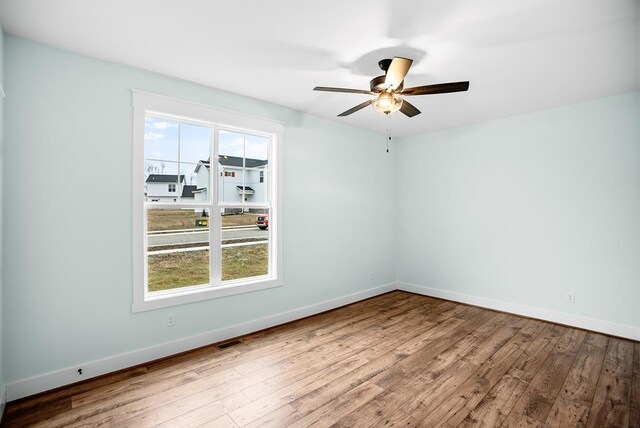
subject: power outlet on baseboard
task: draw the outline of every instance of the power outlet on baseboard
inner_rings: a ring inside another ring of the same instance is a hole
[[[175,316],[173,313],[169,313],[167,316],[167,327],[175,326]]]

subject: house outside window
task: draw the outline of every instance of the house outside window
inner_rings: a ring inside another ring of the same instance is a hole
[[[134,312],[224,296],[282,285],[282,228],[278,221],[281,210],[281,183],[279,170],[281,163],[282,125],[274,122],[138,91],[133,91],[134,117]],[[255,227],[257,217],[268,213],[270,220],[268,230]],[[164,190],[158,187],[159,182],[164,184]],[[170,198],[162,192],[172,193]]]

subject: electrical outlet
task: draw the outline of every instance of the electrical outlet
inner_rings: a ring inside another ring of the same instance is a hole
[[[370,272],[369,279],[371,281],[375,280],[374,279],[374,273],[372,272]]]
[[[569,303],[575,303],[575,293],[573,292],[567,292],[566,295],[566,302]]]
[[[170,327],[175,325],[175,315],[172,313],[171,313],[167,315],[167,327]]]

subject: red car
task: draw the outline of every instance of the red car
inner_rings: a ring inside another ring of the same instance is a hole
[[[269,223],[268,214],[263,214],[265,215],[260,215],[257,217],[256,224],[258,228],[262,230],[266,230],[268,227]]]

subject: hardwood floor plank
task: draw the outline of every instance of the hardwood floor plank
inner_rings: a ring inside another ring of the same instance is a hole
[[[492,318],[480,325],[472,333],[430,360],[427,365],[422,365],[422,371],[408,378],[399,378],[403,381],[390,384],[391,390],[381,395],[354,414],[354,417],[371,418],[373,413],[389,413],[394,408],[403,408],[403,417],[398,420],[384,421],[385,426],[396,426],[417,424],[425,415],[424,411],[429,411],[431,402],[447,396],[446,389],[453,387],[458,379],[466,379],[472,372],[478,368],[478,363],[490,357],[491,352],[486,352],[485,348],[498,349],[500,342],[509,340],[522,326],[527,321],[519,320],[510,326],[504,326],[505,321],[504,314],[493,314]],[[484,342],[492,344],[488,347],[478,346]],[[400,364],[409,364],[411,360],[407,359]]]
[[[363,351],[335,365],[277,391],[251,403],[236,410],[229,413],[232,418],[238,425],[243,426],[263,417],[285,405],[289,404],[298,398],[321,387],[327,383],[346,374],[350,373],[369,362],[365,357],[367,351]],[[397,357],[391,356],[395,362]]]
[[[556,427],[577,426],[585,426],[586,424],[597,383],[603,364],[608,342],[608,337],[594,333],[588,333],[586,338],[579,351],[566,379],[545,423],[548,426]]]
[[[566,329],[548,324],[537,338],[533,340],[525,351],[512,366],[507,373],[476,406],[459,426],[465,426],[498,427],[502,425],[509,412],[520,398],[530,382],[556,345],[561,335]]]
[[[368,350],[367,359],[373,359],[392,350],[395,344],[400,343],[415,334],[412,329],[421,327],[426,328],[436,325],[425,320],[430,318],[426,316],[416,320],[408,321],[397,326],[393,326],[387,330],[372,329],[364,338],[355,340],[350,336],[342,338],[347,340],[350,348],[354,354],[364,350]],[[332,365],[338,359],[343,357],[339,354],[333,353],[323,360],[315,359],[294,370],[290,370],[272,377],[244,390],[245,394],[253,400],[260,398],[299,380],[311,375],[316,371]],[[430,316],[437,316],[437,310]]]
[[[227,414],[218,418],[217,419],[201,425],[198,427],[205,428],[239,428],[234,422]],[[185,425],[185,428],[191,427],[193,426]]]
[[[309,360],[307,364],[292,369],[270,376],[259,373],[254,373],[249,375],[251,379],[254,383],[243,391],[251,400],[255,401],[289,386],[300,382],[306,379],[310,379],[319,372],[325,372],[331,369],[332,366],[346,360],[350,357],[357,355],[359,352],[351,349],[348,354],[341,353],[328,355],[320,360]]]
[[[365,323],[350,324],[349,328],[358,327],[355,331],[340,329],[324,335],[321,340],[317,338],[309,342],[308,346],[298,346],[294,352],[287,354],[288,356],[295,355],[304,363],[315,359],[312,353],[316,351],[320,342],[325,344],[324,353],[318,355],[334,354],[337,352],[330,347],[342,346],[348,349],[357,349],[361,347],[359,341],[354,340],[354,334],[358,331],[366,330],[370,333],[363,338],[368,341],[382,340],[392,334],[404,328],[417,326],[426,322],[429,318],[426,314],[419,315],[421,311],[432,311],[435,315],[442,312],[435,304],[411,309],[404,313],[400,312],[391,312],[384,314],[390,318],[378,318],[370,319]],[[246,375],[253,374],[259,369],[267,367],[271,363],[282,361],[282,352],[277,352],[263,358],[251,361],[244,364],[234,366],[238,371]],[[288,367],[289,372],[294,367]]]
[[[545,424],[531,417],[522,414],[517,412],[512,412],[509,416],[509,420],[502,425],[503,427],[508,428],[543,428]]]
[[[3,427],[92,427],[96,426],[139,427],[190,427],[201,426],[238,428],[304,426],[370,427],[541,426],[640,427],[640,343],[405,292],[398,291],[238,338],[240,344],[221,350],[212,345],[8,404]]]
[[[419,375],[424,371],[421,364],[434,358],[455,345],[471,333],[476,327],[490,321],[498,315],[489,312],[476,313],[474,317],[458,325],[454,328],[444,331],[435,331],[428,340],[421,340],[421,348],[412,348],[413,353],[407,353],[404,347],[398,347],[397,351],[408,358],[401,364],[397,364],[390,369],[380,374],[374,381],[384,389],[388,389],[402,379],[412,379]]]
[[[318,388],[290,402],[293,407],[297,409],[298,413],[305,415],[317,405],[331,400],[335,389],[334,383],[341,383],[339,390],[346,390],[385,370],[389,366],[396,364],[400,359],[404,357],[404,354],[388,354],[393,348],[405,339],[402,335],[394,339],[397,343],[391,341],[387,341],[380,344],[374,349],[380,352],[372,354],[372,349],[366,350],[369,355],[381,355],[381,357],[375,359],[370,363],[362,366],[347,375],[337,379],[330,384],[326,383],[318,386]],[[267,408],[258,409],[258,404],[253,403],[246,409],[239,409],[236,413],[244,412],[248,414],[242,416],[237,414],[232,416],[237,423],[242,426],[247,422],[247,418],[253,418],[258,415],[264,414]],[[278,402],[277,404],[273,404],[269,409],[284,404],[283,402]],[[417,334],[408,330],[408,335]],[[484,315],[488,317],[492,315],[490,312]],[[442,316],[436,312],[432,315],[438,316]],[[475,310],[473,313],[478,314]]]
[[[132,418],[117,423],[124,426],[141,427],[174,427],[178,426],[191,427],[199,426],[205,424],[221,417],[238,408],[251,402],[242,392],[237,392],[214,401],[205,393],[195,394],[172,402],[148,412],[140,414]]]
[[[587,422],[587,427],[612,427],[629,426],[631,385],[633,370],[633,342],[617,338],[611,338],[609,341],[600,378],[598,382]]]
[[[297,410],[290,405],[287,404],[244,426],[243,428],[280,428],[286,425],[286,421],[295,421],[301,419],[302,417]]]
[[[386,340],[383,345],[378,344],[376,348],[378,352],[373,355],[386,355],[392,351],[400,357],[402,357],[407,354],[397,352],[397,347],[394,351],[394,343],[390,338],[387,342]],[[491,328],[487,328],[487,336],[497,326],[504,324],[506,321],[502,315],[494,315],[492,322],[485,324]],[[397,343],[404,343],[409,337],[418,333],[409,331],[409,332],[399,336],[395,336],[394,339]],[[458,325],[465,321],[460,320],[454,325]],[[362,419],[362,415],[357,414],[357,419]],[[477,340],[479,343],[482,339],[481,335]],[[445,333],[451,329],[448,328],[444,330]],[[303,414],[306,409],[301,409]],[[380,380],[374,377],[373,380]],[[321,394],[321,392],[316,392],[317,394]]]
[[[42,394],[11,402],[11,405],[6,407],[6,420],[20,420],[23,426],[27,425],[39,420],[48,418],[66,412],[72,408],[72,396],[97,389],[121,381],[127,382],[148,372],[146,367],[136,367],[131,369],[121,371],[103,376],[80,383],[72,385],[47,393]]]
[[[506,371],[514,360],[520,355],[519,347],[533,334],[539,333],[542,327],[536,327],[537,322],[529,320],[519,319],[502,327],[491,336],[472,348],[470,352],[463,356],[436,378],[434,382],[423,384],[419,390],[414,393],[420,404],[411,410],[405,418],[399,421],[395,421],[389,426],[438,426],[454,416],[456,412],[463,409],[467,399],[474,399],[473,392],[480,394],[479,401],[490,388],[486,388],[487,378],[492,376],[492,369],[498,372]],[[462,385],[471,388],[457,393]],[[463,419],[472,407],[469,408],[459,420]],[[487,391],[481,391],[484,385]],[[522,332],[523,327],[526,331]]]
[[[235,360],[235,366],[241,373],[246,374],[271,365],[276,364],[288,358],[297,355],[301,355],[304,359],[304,354],[320,346],[321,344],[335,341],[337,337],[351,337],[352,333],[348,335],[342,332],[340,328],[334,328],[330,329],[325,329],[321,334],[315,331],[312,337],[301,336],[292,341],[290,337],[284,344],[275,345],[273,349],[269,348],[260,349],[250,352],[244,352],[242,356]],[[361,331],[373,326],[380,324],[380,319],[390,318],[411,309],[420,304],[420,301],[412,301],[398,307],[384,308],[377,317],[369,314],[363,319],[356,321],[347,319],[348,326],[356,331]],[[430,301],[429,306],[438,303]],[[336,327],[338,323],[334,323],[332,327]],[[199,374],[205,371],[198,371]]]
[[[203,391],[207,391],[212,401],[240,391],[246,384],[246,380],[232,368],[215,376],[204,378],[198,378],[192,381],[170,389],[146,395],[142,398],[133,400],[126,396],[122,397],[112,397],[110,401],[101,402],[98,406],[84,406],[70,411],[57,417],[49,419],[41,426],[64,427],[79,424],[115,423],[142,414],[149,412],[178,400],[188,397]]]
[[[390,353],[377,358],[338,378],[302,396],[291,402],[292,406],[297,409],[300,414],[306,415],[337,397],[349,391],[357,386],[370,380],[380,373],[384,372],[398,363],[404,357],[394,353]]]
[[[75,408],[113,401],[116,397],[118,401],[124,394],[130,402],[131,401],[146,397],[159,391],[163,391],[192,381],[199,378],[198,374],[194,371],[182,372],[179,369],[175,371],[165,370],[161,375],[147,376],[141,377],[134,382],[119,382],[115,384],[99,388],[94,391],[76,395],[72,397],[72,407]]]
[[[367,300],[316,315],[261,331],[241,337],[242,344],[239,348],[245,355],[249,355],[252,351],[258,351],[257,355],[268,350],[278,349],[285,345],[294,345],[300,341],[306,341],[327,334],[343,325],[354,323],[388,312],[407,304],[412,305],[417,303],[408,296],[402,296],[396,295],[392,292]]]
[[[291,428],[318,427],[329,427],[343,416],[353,411],[384,391],[384,390],[373,383],[365,381],[346,393],[342,392],[334,394],[335,398],[327,403],[318,407],[314,411],[309,413],[302,418],[289,425]]]
[[[630,405],[629,428],[640,428],[640,342],[636,342],[634,345],[634,360],[632,374],[631,399]]]
[[[544,423],[559,393],[578,352],[586,336],[586,331],[568,328],[558,341],[554,349],[547,358],[544,364],[529,384],[523,395],[513,408],[514,417],[520,414]],[[510,415],[504,423],[508,426],[516,422]]]
[[[453,394],[454,398],[449,398],[444,404],[439,406],[424,419],[421,423],[434,427],[443,424],[449,426],[458,426],[506,373],[515,362],[525,351],[528,345],[543,332],[545,325],[538,321],[530,320],[523,328],[506,343],[498,348],[496,352],[484,363],[474,375],[461,384]]]

